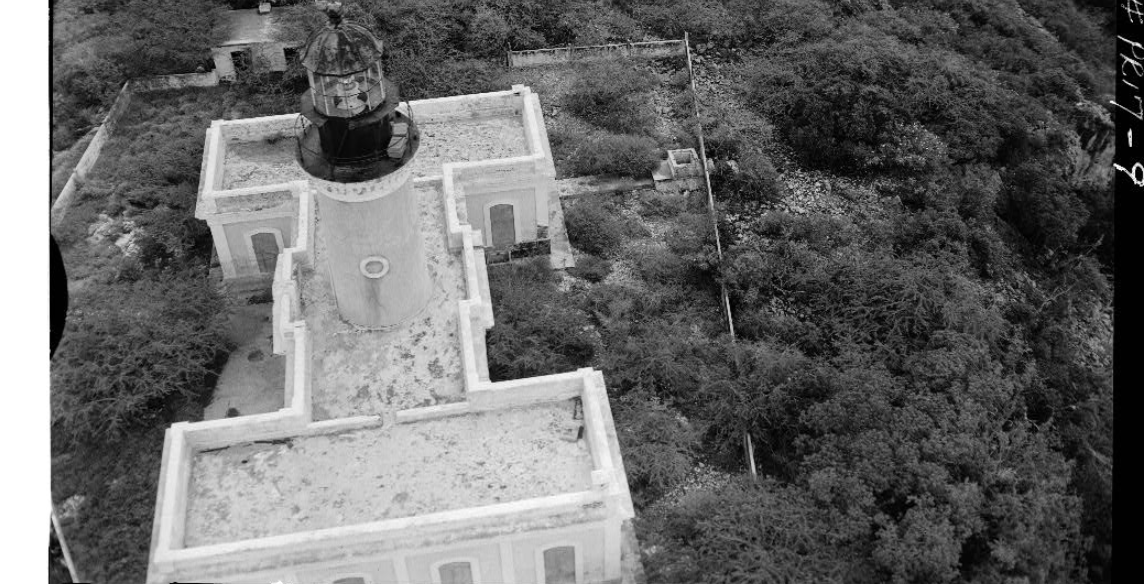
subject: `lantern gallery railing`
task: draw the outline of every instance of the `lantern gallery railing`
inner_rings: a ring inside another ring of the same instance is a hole
[[[298,116],[295,125],[297,159],[312,176],[329,180],[341,180],[352,182],[375,179],[395,171],[411,159],[419,143],[419,136],[415,124],[411,118],[400,112],[394,112],[392,123],[387,126],[389,131],[354,135],[355,143],[333,153],[323,146],[322,130],[304,116]]]

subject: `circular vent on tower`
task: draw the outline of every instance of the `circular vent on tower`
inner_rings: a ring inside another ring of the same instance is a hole
[[[371,256],[362,260],[359,266],[360,271],[366,278],[377,279],[384,277],[389,272],[390,264],[386,258],[379,256]]]

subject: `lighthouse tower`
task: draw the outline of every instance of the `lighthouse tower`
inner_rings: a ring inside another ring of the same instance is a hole
[[[412,163],[419,146],[419,132],[410,116],[397,110],[399,101],[397,86],[382,75],[382,43],[364,27],[344,21],[339,2],[326,7],[329,23],[310,37],[303,51],[301,62],[308,72],[310,88],[302,97],[297,156],[302,167],[311,175],[320,220],[318,234],[323,242],[333,290],[340,316],[356,326],[373,329],[391,327],[412,318],[426,306],[433,288],[427,267],[420,227],[418,200],[412,184]]]

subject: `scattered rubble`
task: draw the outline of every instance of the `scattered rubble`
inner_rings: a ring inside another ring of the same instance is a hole
[[[88,242],[93,245],[110,242],[120,249],[125,256],[134,256],[139,250],[136,241],[139,232],[134,221],[118,217],[114,218],[102,213],[97,216],[97,221],[88,227]]]

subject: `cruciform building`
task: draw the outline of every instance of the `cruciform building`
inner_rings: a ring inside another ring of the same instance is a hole
[[[311,80],[299,114],[214,122],[207,133],[196,215],[210,225],[225,281],[271,286],[274,352],[285,357],[284,407],[275,412],[172,425],[165,435],[147,584],[194,581],[271,584],[586,584],[632,582],[638,564],[632,505],[602,374],[592,369],[507,381],[489,381],[484,332],[494,324],[485,264],[485,247],[545,238],[555,174],[538,98],[524,85],[500,92],[401,103],[381,68],[381,44],[367,29],[345,21],[334,7],[327,26],[310,37],[300,56]]]

